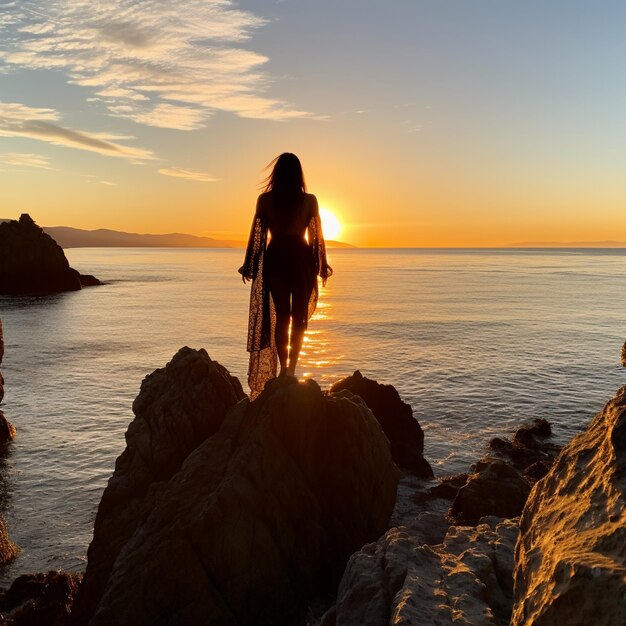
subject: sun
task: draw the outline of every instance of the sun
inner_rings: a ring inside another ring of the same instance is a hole
[[[342,227],[340,221],[334,213],[328,209],[320,207],[319,212],[322,224],[322,230],[325,239],[336,240],[342,231]]]

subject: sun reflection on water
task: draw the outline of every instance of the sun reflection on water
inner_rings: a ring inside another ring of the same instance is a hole
[[[344,355],[338,354],[331,344],[330,335],[327,329],[328,323],[334,321],[332,295],[328,287],[320,289],[320,299],[317,304],[316,310],[309,323],[309,327],[306,332],[300,356],[299,366],[302,379],[313,378],[324,388],[337,378],[330,374],[331,369],[343,359]]]

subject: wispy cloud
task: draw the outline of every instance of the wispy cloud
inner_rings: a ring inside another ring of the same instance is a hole
[[[45,156],[31,153],[7,153],[0,155],[0,162],[9,165],[20,167],[28,167],[42,169],[52,169],[49,165],[49,158]]]
[[[27,137],[58,145],[81,149],[106,155],[131,159],[137,161],[150,160],[155,158],[151,151],[122,144],[117,141],[132,138],[100,133],[90,133],[66,128],[56,123],[60,118],[60,114],[53,109],[29,107],[19,103],[12,103],[0,102],[0,136],[6,136]]]
[[[66,71],[71,82],[91,88],[113,115],[131,119],[141,124],[186,130],[200,127],[215,110],[228,111],[244,117],[279,120],[308,116],[285,101],[265,96],[271,80],[261,68],[268,61],[267,57],[242,47],[255,30],[266,24],[266,20],[248,11],[237,9],[231,0],[188,0],[182,4],[161,0],[111,0],[105,3],[88,0],[23,0],[0,5],[0,60],[8,68],[51,69]]]
[[[117,186],[117,183],[105,180],[100,180],[99,183],[106,186]]]
[[[174,167],[162,168],[158,170],[159,173],[167,176],[183,178],[186,179],[199,182],[216,182],[220,180],[213,177],[206,173],[183,169]]]

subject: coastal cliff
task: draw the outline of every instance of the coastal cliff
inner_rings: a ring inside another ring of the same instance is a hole
[[[91,275],[82,275],[71,268],[61,247],[33,221],[29,214],[22,214],[19,219],[0,222],[0,295],[42,295],[79,290],[84,286],[100,285],[100,281]]]

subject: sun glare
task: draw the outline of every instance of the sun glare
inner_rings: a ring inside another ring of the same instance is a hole
[[[319,212],[322,224],[322,230],[325,239],[336,241],[342,230],[341,223],[335,214],[326,208],[320,208]]]

